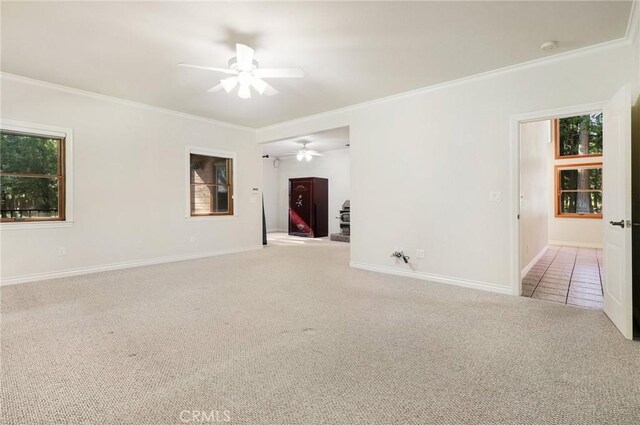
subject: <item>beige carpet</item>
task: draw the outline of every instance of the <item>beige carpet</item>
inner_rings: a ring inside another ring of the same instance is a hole
[[[640,424],[640,343],[624,341],[603,312],[348,269],[348,245],[272,246],[262,251],[6,287],[2,288],[2,424],[172,424],[223,421],[239,424]]]

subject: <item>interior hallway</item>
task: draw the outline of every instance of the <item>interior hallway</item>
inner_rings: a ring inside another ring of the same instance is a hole
[[[522,296],[565,304],[598,309],[603,309],[602,268],[602,249],[550,246],[544,254],[522,280]]]

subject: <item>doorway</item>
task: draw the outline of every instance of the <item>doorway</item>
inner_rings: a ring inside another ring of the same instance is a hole
[[[265,220],[268,244],[312,245],[316,246],[324,242],[338,246],[349,246],[350,238],[350,143],[348,127],[336,128],[273,141],[263,144],[263,188]]]
[[[520,124],[520,263],[523,267],[521,274],[522,281],[520,295],[541,300],[588,308],[603,309],[602,213],[603,139],[603,115],[601,110],[569,116],[559,116]]]
[[[601,174],[601,188],[579,186],[578,188],[563,184],[569,177],[560,173],[566,167],[554,167],[553,177],[561,181],[554,186],[554,214],[582,214],[585,210],[577,205],[586,205],[577,200],[575,193],[601,191],[602,213],[600,229],[602,233],[602,267],[598,266],[603,290],[603,311],[627,340],[633,338],[632,284],[631,207],[631,91],[628,85],[622,88],[607,102],[511,116],[513,198],[512,207],[512,270],[513,294],[520,296],[523,289],[522,280],[548,250],[539,250],[528,264],[523,260],[525,251],[522,247],[526,226],[521,219],[521,204],[526,204],[528,198],[520,199],[521,191],[527,183],[521,184],[523,162],[521,158],[521,133],[523,124],[601,113],[603,117],[602,134],[602,163],[583,163],[579,166],[586,169],[601,167],[607,170]],[[576,250],[572,271],[575,271],[579,250]],[[581,173],[575,173],[575,166],[570,172],[580,181]],[[595,179],[594,171],[587,171],[588,179]],[[567,205],[578,208],[574,211],[562,208]],[[598,262],[598,250],[595,255]],[[547,233],[546,240],[550,241]]]

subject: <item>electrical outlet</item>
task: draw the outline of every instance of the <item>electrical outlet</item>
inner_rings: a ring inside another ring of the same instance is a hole
[[[491,191],[489,195],[489,201],[492,202],[501,202],[502,200],[502,192],[500,191]]]
[[[61,257],[66,255],[66,251],[65,247],[59,247],[58,250],[58,256]]]
[[[142,240],[138,240],[137,242],[137,246],[138,248],[142,248],[143,246],[143,242]]]
[[[424,249],[417,249],[416,252],[416,258],[420,259],[424,259],[425,257],[425,253]]]

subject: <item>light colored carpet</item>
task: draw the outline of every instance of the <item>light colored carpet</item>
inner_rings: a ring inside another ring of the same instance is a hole
[[[2,419],[2,424],[172,424],[205,422],[199,412],[194,422],[192,412],[228,411],[231,424],[640,424],[640,343],[625,341],[602,312],[523,298],[505,296],[347,268],[349,246],[273,246],[261,251],[6,287],[2,288]]]

